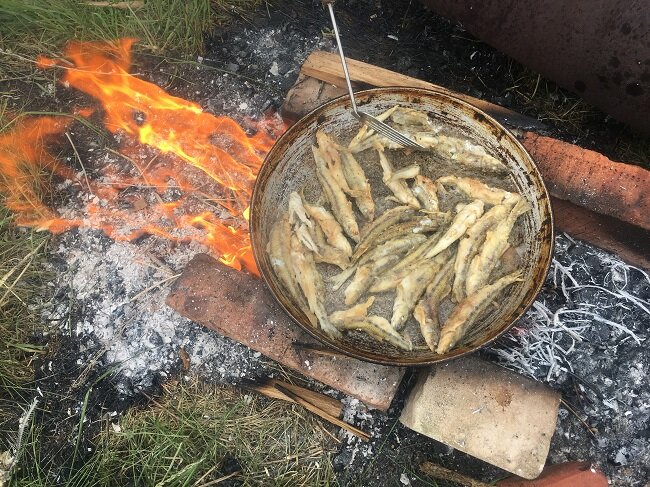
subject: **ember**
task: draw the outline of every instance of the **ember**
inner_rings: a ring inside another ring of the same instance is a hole
[[[18,120],[12,129],[0,138],[0,190],[5,196],[7,206],[18,214],[18,223],[57,233],[76,227],[98,228],[115,240],[133,240],[144,235],[155,235],[176,241],[196,241],[204,245],[227,265],[257,273],[250,246],[248,231],[248,205],[256,176],[265,155],[284,128],[282,122],[272,119],[249,123],[254,136],[229,117],[206,114],[198,104],[172,96],[159,87],[129,74],[133,39],[123,39],[115,43],[70,42],[67,46],[64,59],[39,58],[38,65],[43,68],[61,67],[66,70],[60,82],[93,96],[102,103],[105,127],[121,141],[120,163],[111,162],[88,172],[81,162],[81,170],[63,164],[47,151],[47,146],[69,128],[72,119],[67,117],[44,117]],[[83,189],[87,201],[82,211],[75,214],[58,214],[45,203],[37,187],[46,179],[45,173],[53,174]],[[159,151],[144,161],[142,144]],[[91,111],[79,111],[80,116],[89,116]],[[66,134],[79,160],[73,140]]]

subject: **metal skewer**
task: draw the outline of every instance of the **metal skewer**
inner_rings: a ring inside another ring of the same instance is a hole
[[[424,149],[422,146],[371,115],[358,110],[355,99],[346,62],[341,43],[333,9],[333,0],[323,0],[323,3],[327,5],[330,15],[345,78],[354,116],[377,133],[391,140],[404,147],[408,147]]]

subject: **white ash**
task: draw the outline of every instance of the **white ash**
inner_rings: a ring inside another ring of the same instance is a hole
[[[90,356],[99,351],[101,368],[117,367],[117,392],[128,395],[146,390],[179,369],[181,348],[188,354],[192,370],[211,380],[222,382],[236,382],[243,376],[259,374],[264,368],[260,361],[260,355],[245,347],[187,320],[166,305],[164,301],[173,278],[197,251],[204,250],[197,244],[173,246],[153,238],[147,240],[148,245],[113,241],[97,231],[80,230],[67,233],[58,238],[58,245],[53,251],[51,267],[56,272],[54,296],[60,299],[43,308],[44,318],[62,333],[76,336]],[[158,253],[158,257],[149,257],[154,250]]]
[[[516,327],[489,351],[501,364],[542,381],[561,391],[566,403],[562,408],[549,456],[552,463],[564,461],[589,459],[602,467],[614,485],[641,486],[650,475],[650,439],[640,432],[650,429],[650,352],[647,344],[650,320],[650,278],[645,271],[629,265],[613,255],[560,234],[556,240],[555,257],[544,287],[536,302]]]

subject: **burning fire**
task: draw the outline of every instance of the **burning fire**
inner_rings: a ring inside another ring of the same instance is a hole
[[[132,39],[123,39],[113,44],[103,43],[72,42],[67,46],[64,59],[39,58],[38,65],[43,68],[60,67],[64,69],[63,84],[86,93],[99,100],[103,109],[104,125],[120,142],[119,152],[107,147],[104,160],[90,165],[82,159],[70,134],[72,117],[43,117],[18,119],[0,138],[0,191],[4,196],[4,204],[17,214],[17,223],[58,233],[75,227],[97,228],[116,240],[132,240],[144,235],[155,235],[176,241],[195,240],[205,245],[227,265],[257,273],[251,250],[248,228],[248,207],[255,179],[264,157],[284,127],[275,120],[254,123],[255,135],[251,136],[231,118],[205,113],[198,104],[172,96],[159,87],[129,74]],[[51,182],[63,190],[76,189],[85,199],[84,208],[63,209],[58,214],[45,202],[41,186],[48,173],[59,177]],[[71,146],[75,155],[70,164],[63,164],[46,150],[56,143]],[[79,111],[78,116],[90,117],[90,111]]]

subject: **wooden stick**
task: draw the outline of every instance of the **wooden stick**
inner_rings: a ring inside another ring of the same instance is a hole
[[[250,382],[241,384],[242,387],[252,390],[271,398],[283,400],[289,402],[295,402],[293,399],[279,391],[275,386],[278,385],[287,389],[334,417],[339,417],[341,413],[342,407],[340,402],[334,398],[290,383],[274,379],[269,379],[261,383]]]
[[[394,86],[423,88],[438,91],[461,99],[488,113],[503,123],[520,128],[543,128],[544,124],[537,120],[492,103],[467,95],[451,91],[441,86],[398,73],[353,59],[346,58],[351,81],[365,83],[377,87],[390,87]],[[300,70],[304,74],[337,86],[344,86],[344,79],[340,59],[338,54],[321,51],[314,51],[307,59]]]
[[[435,478],[455,482],[467,487],[493,487],[493,484],[485,483],[448,469],[436,464],[429,462],[425,462],[420,465],[420,470],[424,473]]]
[[[275,388],[308,410],[331,423],[345,429],[354,434],[364,441],[369,441],[370,438],[368,434],[339,419],[339,418],[332,416],[316,406],[298,396],[284,387],[276,383]]]

